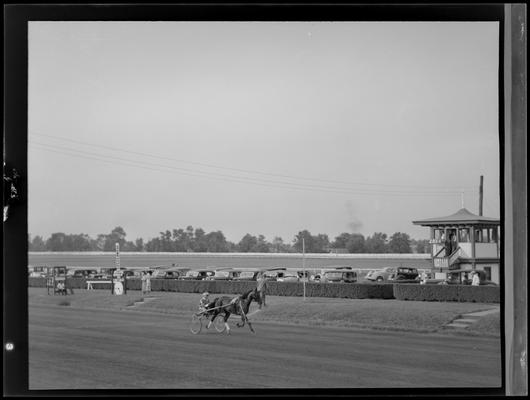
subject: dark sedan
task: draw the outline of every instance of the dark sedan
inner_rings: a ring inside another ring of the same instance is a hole
[[[413,268],[399,267],[390,279],[390,280],[399,281],[414,281],[419,279],[419,273],[417,269]]]
[[[178,279],[189,280],[205,280],[214,275],[214,271],[210,270],[191,270],[186,273],[186,275]]]

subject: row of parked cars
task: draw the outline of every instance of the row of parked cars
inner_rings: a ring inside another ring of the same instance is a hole
[[[409,282],[416,282],[424,284],[458,285],[471,285],[472,281],[469,275],[469,270],[457,270],[449,271],[444,279],[436,279],[432,277],[432,274],[424,272],[421,275],[416,268],[403,267],[395,268],[389,267],[371,271],[365,277],[366,280],[376,282],[392,281]],[[484,271],[480,270],[476,270],[479,276],[479,285],[484,286],[498,286],[496,283],[489,280]]]
[[[202,280],[254,281],[260,272],[264,272],[265,276],[269,281],[288,282],[316,282],[329,283],[338,282],[343,283],[368,282],[415,282],[429,284],[467,284],[471,282],[465,282],[450,275],[447,279],[434,279],[427,274],[419,272],[417,268],[407,267],[387,267],[369,271],[365,276],[361,270],[355,270],[349,266],[338,266],[334,267],[325,267],[319,270],[306,271],[279,267],[273,267],[264,269],[248,268],[219,268],[213,267],[198,269],[171,267],[157,267],[146,269],[122,269],[126,279],[140,279],[144,273],[148,272],[153,279]],[[111,279],[113,269],[108,268],[90,269],[68,269],[67,275],[74,278],[97,279]],[[496,285],[481,275],[481,285],[489,284]],[[34,271],[30,274],[45,273],[40,271]]]
[[[260,272],[264,273],[265,277],[268,281],[289,282],[336,282],[353,283],[357,281],[357,272],[350,267],[342,267],[322,269],[318,273],[294,269],[289,269],[282,267],[273,267],[269,268],[259,269],[254,268],[250,269],[240,268],[219,268],[189,269],[185,268],[163,269],[155,269],[151,272],[153,278],[188,280],[218,280],[241,281],[256,281]]]
[[[225,268],[204,268],[206,269],[188,270],[182,269],[179,271],[172,270],[162,271],[158,271],[152,276],[156,278],[188,280],[207,280],[252,281],[258,280],[257,279],[259,272],[264,272],[267,279],[279,281],[299,281],[302,276],[294,272],[285,269],[275,268],[269,270],[247,269]]]
[[[143,269],[122,269],[127,279],[141,278],[142,274],[148,272],[153,279],[204,280],[256,281],[259,272],[263,272],[268,281],[289,282],[327,282],[356,283],[359,279],[358,271],[349,266],[337,266],[335,267],[325,267],[317,271],[307,271],[277,267],[261,269],[252,268],[219,268],[213,267],[198,269],[171,267],[158,267]],[[366,279],[375,281],[411,279],[418,275],[416,269],[404,268],[395,269],[385,268],[381,270],[372,271],[367,275]],[[105,268],[92,269],[88,268],[72,268],[67,271],[68,277],[91,279],[111,279],[113,269]]]

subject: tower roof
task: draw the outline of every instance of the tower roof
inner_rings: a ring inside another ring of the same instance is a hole
[[[432,218],[421,220],[412,221],[413,224],[425,226],[446,225],[500,225],[500,220],[495,218],[480,216],[474,214],[465,208],[462,208],[455,213],[451,215],[443,217]]]

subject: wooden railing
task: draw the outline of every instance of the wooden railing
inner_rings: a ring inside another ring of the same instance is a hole
[[[456,263],[456,262],[460,256],[461,250],[459,246],[452,254],[451,253],[448,257],[444,256],[440,257],[439,255],[442,251],[446,251],[444,246],[433,258],[434,267],[437,268],[445,269],[449,269],[452,265]]]
[[[448,264],[450,268],[456,261],[457,261],[460,256],[461,250],[459,246],[449,257]]]

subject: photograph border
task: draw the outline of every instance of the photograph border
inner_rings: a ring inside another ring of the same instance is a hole
[[[288,4],[259,3],[253,4],[163,4],[159,5],[129,4],[100,5],[92,4],[73,5],[57,3],[53,5],[28,5],[12,4],[4,5],[4,160],[7,168],[16,168],[21,177],[20,203],[12,206],[10,216],[4,225],[4,395],[115,395],[221,395],[260,395],[264,394],[293,396],[338,395],[362,396],[369,395],[440,395],[440,389],[447,395],[470,395],[517,394],[526,393],[526,367],[522,368],[520,353],[526,350],[526,319],[527,307],[526,284],[526,255],[527,224],[526,203],[526,31],[519,40],[521,15],[526,28],[526,11],[513,5],[493,4],[462,5],[396,4],[366,4],[342,3],[327,5],[318,3]],[[92,21],[106,21],[494,21],[499,22],[499,128],[501,225],[502,236],[501,251],[501,320],[502,386],[499,390],[487,388],[389,389],[381,388],[366,389],[244,390],[76,390],[42,391],[29,390],[28,359],[28,328],[27,269],[20,266],[28,263],[27,166],[27,114],[28,38],[27,27],[29,21]],[[5,350],[8,342],[14,345],[13,350]],[[524,60],[520,58],[521,45],[524,52]],[[505,27],[505,15],[509,22]],[[525,76],[520,78],[521,68]]]

